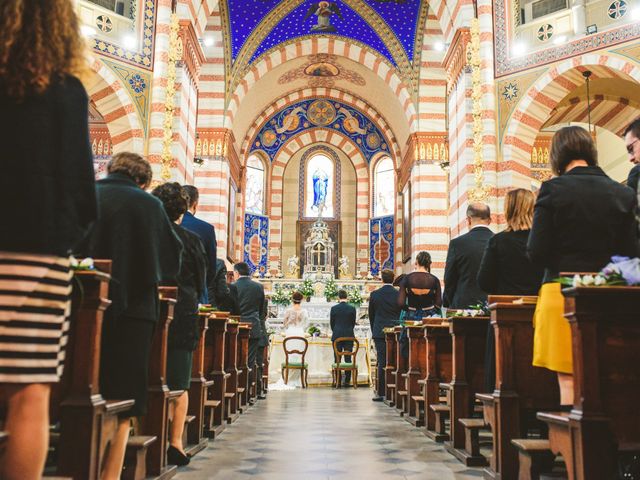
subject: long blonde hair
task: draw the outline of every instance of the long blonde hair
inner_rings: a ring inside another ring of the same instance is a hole
[[[531,191],[525,189],[519,188],[507,192],[505,199],[505,215],[508,226],[505,231],[513,231],[530,230],[532,225],[535,197]]]
[[[0,88],[9,96],[19,100],[31,93],[42,93],[47,89],[52,81],[67,75],[83,76],[87,69],[84,55],[85,46],[79,31],[78,20],[70,0],[1,0],[0,6]]]

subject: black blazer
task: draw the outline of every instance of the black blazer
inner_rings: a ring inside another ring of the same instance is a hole
[[[351,305],[345,302],[339,302],[338,304],[333,306],[330,311],[330,325],[332,332],[332,341],[341,337],[354,337],[354,329],[356,322],[356,309]]]
[[[194,216],[191,212],[187,211],[183,217],[181,225],[184,228],[197,234],[200,238],[202,242],[208,259],[207,272],[207,295],[202,297],[208,303],[215,303],[215,279],[217,268],[217,244],[214,226]]]
[[[80,81],[72,76],[53,82],[43,94],[26,96],[21,102],[17,102],[0,89],[0,211],[4,227],[0,239],[0,251],[24,252],[67,256],[85,235],[90,224],[97,217],[97,210],[93,162],[88,129],[88,97]]]
[[[477,276],[482,258],[487,242],[494,235],[488,227],[478,226],[463,235],[451,240],[448,251],[444,277],[445,288],[443,296],[443,305],[448,308],[467,308],[485,300],[487,296],[477,283]]]
[[[630,171],[628,175],[627,181],[627,185],[631,188],[636,192],[638,192],[638,185],[640,177],[640,164],[636,164]]]
[[[613,255],[637,256],[637,230],[634,212],[637,203],[635,194],[631,189],[610,179],[599,167],[577,167],[560,176],[547,181],[542,184],[535,207],[533,223],[527,246],[528,257],[536,264],[546,269],[544,281],[549,282],[558,276],[559,272],[587,272],[598,271],[608,263]]]
[[[490,238],[483,256],[477,279],[480,288],[489,294],[506,295],[537,295],[541,285],[544,272],[543,268],[532,263],[526,255],[526,247],[529,234],[529,229],[519,231],[503,231]]]
[[[237,294],[237,300],[241,318],[242,321],[252,323],[253,326],[250,338],[260,338],[267,334],[263,330],[263,325],[261,319],[266,316],[265,310],[265,300],[264,289],[261,283],[253,281],[248,277],[241,277],[234,283]]]
[[[369,318],[372,334],[372,338],[376,338],[380,339],[384,337],[383,329],[389,327],[396,327],[399,323],[399,317],[401,312],[401,308],[398,304],[399,291],[389,284],[386,284],[371,293],[369,300]]]

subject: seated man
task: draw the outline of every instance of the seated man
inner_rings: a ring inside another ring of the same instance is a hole
[[[330,325],[332,332],[332,342],[341,337],[355,337],[354,330],[356,323],[356,309],[351,305],[347,303],[347,292],[342,288],[338,293],[339,303],[331,308],[330,315]],[[342,351],[353,351],[353,341],[347,341],[339,343],[338,349]],[[351,372],[346,370],[343,385],[348,386],[351,379]],[[347,363],[351,362],[351,356],[344,356],[342,361]],[[338,358],[334,358],[336,363],[340,361]],[[338,383],[341,381],[338,378]]]

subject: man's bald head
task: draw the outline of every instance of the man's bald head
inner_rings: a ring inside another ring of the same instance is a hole
[[[489,206],[483,203],[477,202],[469,204],[467,208],[466,215],[469,223],[469,227],[471,228],[477,225],[489,225],[491,221],[491,214]]]

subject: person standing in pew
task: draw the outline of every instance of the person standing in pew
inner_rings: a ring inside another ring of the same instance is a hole
[[[120,479],[130,427],[130,418],[146,415],[149,359],[153,332],[159,316],[158,284],[166,281],[173,282],[179,270],[182,245],[160,201],[145,191],[152,182],[152,169],[148,161],[136,153],[122,152],[113,156],[107,167],[108,176],[97,182],[99,216],[83,246],[83,252],[95,258],[112,259],[112,270],[109,295],[112,302],[104,316],[101,351],[100,386],[102,396],[108,400],[135,399],[132,409],[122,414],[104,467],[103,480]]]
[[[190,388],[193,354],[199,339],[198,318],[199,300],[206,289],[206,274],[208,258],[199,237],[195,234],[180,226],[183,216],[186,212],[189,198],[178,183],[166,183],[155,188],[151,193],[161,200],[168,217],[173,223],[173,228],[183,245],[180,270],[176,278],[178,289],[177,302],[174,309],[174,316],[169,328],[166,376],[167,385],[171,391],[184,390],[172,405],[173,409],[169,436],[168,463],[180,466],[189,465],[190,459],[185,453],[182,439],[189,403],[188,392]]]
[[[634,165],[628,175],[627,182],[627,186],[633,189],[640,204],[640,188],[639,188],[640,172],[640,118],[636,118],[626,129],[623,135],[630,162]],[[636,218],[640,223],[640,206],[636,210]],[[639,253],[640,251],[640,244],[639,246]]]
[[[206,304],[215,303],[215,278],[217,270],[217,241],[214,227],[207,222],[195,217],[199,202],[199,191],[194,185],[184,185],[183,188],[189,199],[189,207],[182,220],[181,226],[186,229],[198,235],[203,243],[208,258],[207,271],[207,290],[204,295],[200,298],[200,303]]]
[[[0,169],[0,210],[4,224],[0,241],[0,396],[6,409],[4,428],[9,434],[0,465],[0,478],[8,480],[32,480],[41,478],[48,449],[49,407],[51,385],[58,382],[62,374],[71,305],[71,273],[69,256],[97,215],[94,175],[88,125],[88,96],[79,78],[88,70],[84,57],[84,46],[72,3],[68,0],[3,0],[0,4],[0,139],[2,146]]]
[[[430,269],[432,261],[429,252],[421,251],[416,256],[413,272],[404,276],[399,283],[399,294],[397,298],[397,304],[402,310],[402,325],[405,320],[418,321],[428,317],[437,317],[441,316],[442,298],[440,280],[434,275],[430,273]],[[409,341],[406,329],[403,329],[399,338],[401,353],[405,358],[409,358]]]
[[[485,248],[493,233],[488,227],[491,221],[491,215],[489,206],[482,203],[473,203],[468,206],[466,215],[469,232],[450,241],[447,256],[444,277],[445,288],[443,299],[443,305],[448,308],[457,309],[466,309],[486,301],[488,295],[478,286],[477,275]]]
[[[229,312],[232,314],[237,314],[237,307],[235,304],[235,297],[231,294],[230,286],[227,281],[227,269],[223,259],[217,259],[216,266],[216,274],[214,280],[214,295],[215,305],[218,310]]]
[[[550,154],[550,165],[556,177],[542,184],[535,205],[533,223],[527,246],[527,253],[533,263],[546,269],[534,317],[534,338],[533,365],[557,371],[562,405],[573,405],[573,371],[571,331],[568,321],[564,317],[564,298],[561,292],[561,285],[556,280],[561,272],[596,272],[601,270],[614,255],[636,256],[637,228],[635,219],[636,197],[631,189],[610,179],[597,164],[597,149],[589,132],[579,126],[569,126],[558,130],[553,137]]]
[[[507,225],[506,229],[490,238],[484,252],[477,278],[478,283],[481,289],[489,294],[502,295],[537,295],[541,285],[544,271],[541,266],[533,264],[526,255],[526,247],[532,223],[535,197],[531,191],[523,189],[515,189],[508,192],[505,198],[504,211]],[[495,385],[496,366],[495,359],[495,334],[493,325],[488,324],[485,355],[485,392],[493,392]]]
[[[249,264],[241,262],[234,265],[234,276],[236,280],[233,285],[242,322],[251,323],[253,327],[249,338],[248,367],[252,369],[256,369],[256,361],[260,344],[267,331],[263,331],[262,317],[266,318],[265,305],[265,297],[263,285],[249,278],[250,272]]]
[[[384,329],[397,326],[402,309],[398,302],[399,291],[393,287],[394,278],[394,274],[393,270],[385,269],[380,274],[384,285],[370,294],[368,309],[369,318],[372,336],[375,345],[377,356],[377,368],[378,372],[377,393],[372,401],[383,401],[385,389],[385,374],[384,370],[386,366],[386,345]]]
[[[355,337],[354,329],[356,324],[357,314],[355,307],[347,303],[348,294],[346,290],[340,289],[338,292],[338,304],[333,306],[330,311],[330,327],[332,331],[331,341],[333,342],[337,339],[343,337]],[[339,351],[353,351],[353,341],[342,341],[337,347]],[[351,380],[351,371],[346,370],[343,385],[348,387]],[[351,363],[351,356],[343,356],[344,362]],[[341,360],[334,354],[334,358],[336,363]],[[338,378],[335,384],[340,385],[342,379]]]

